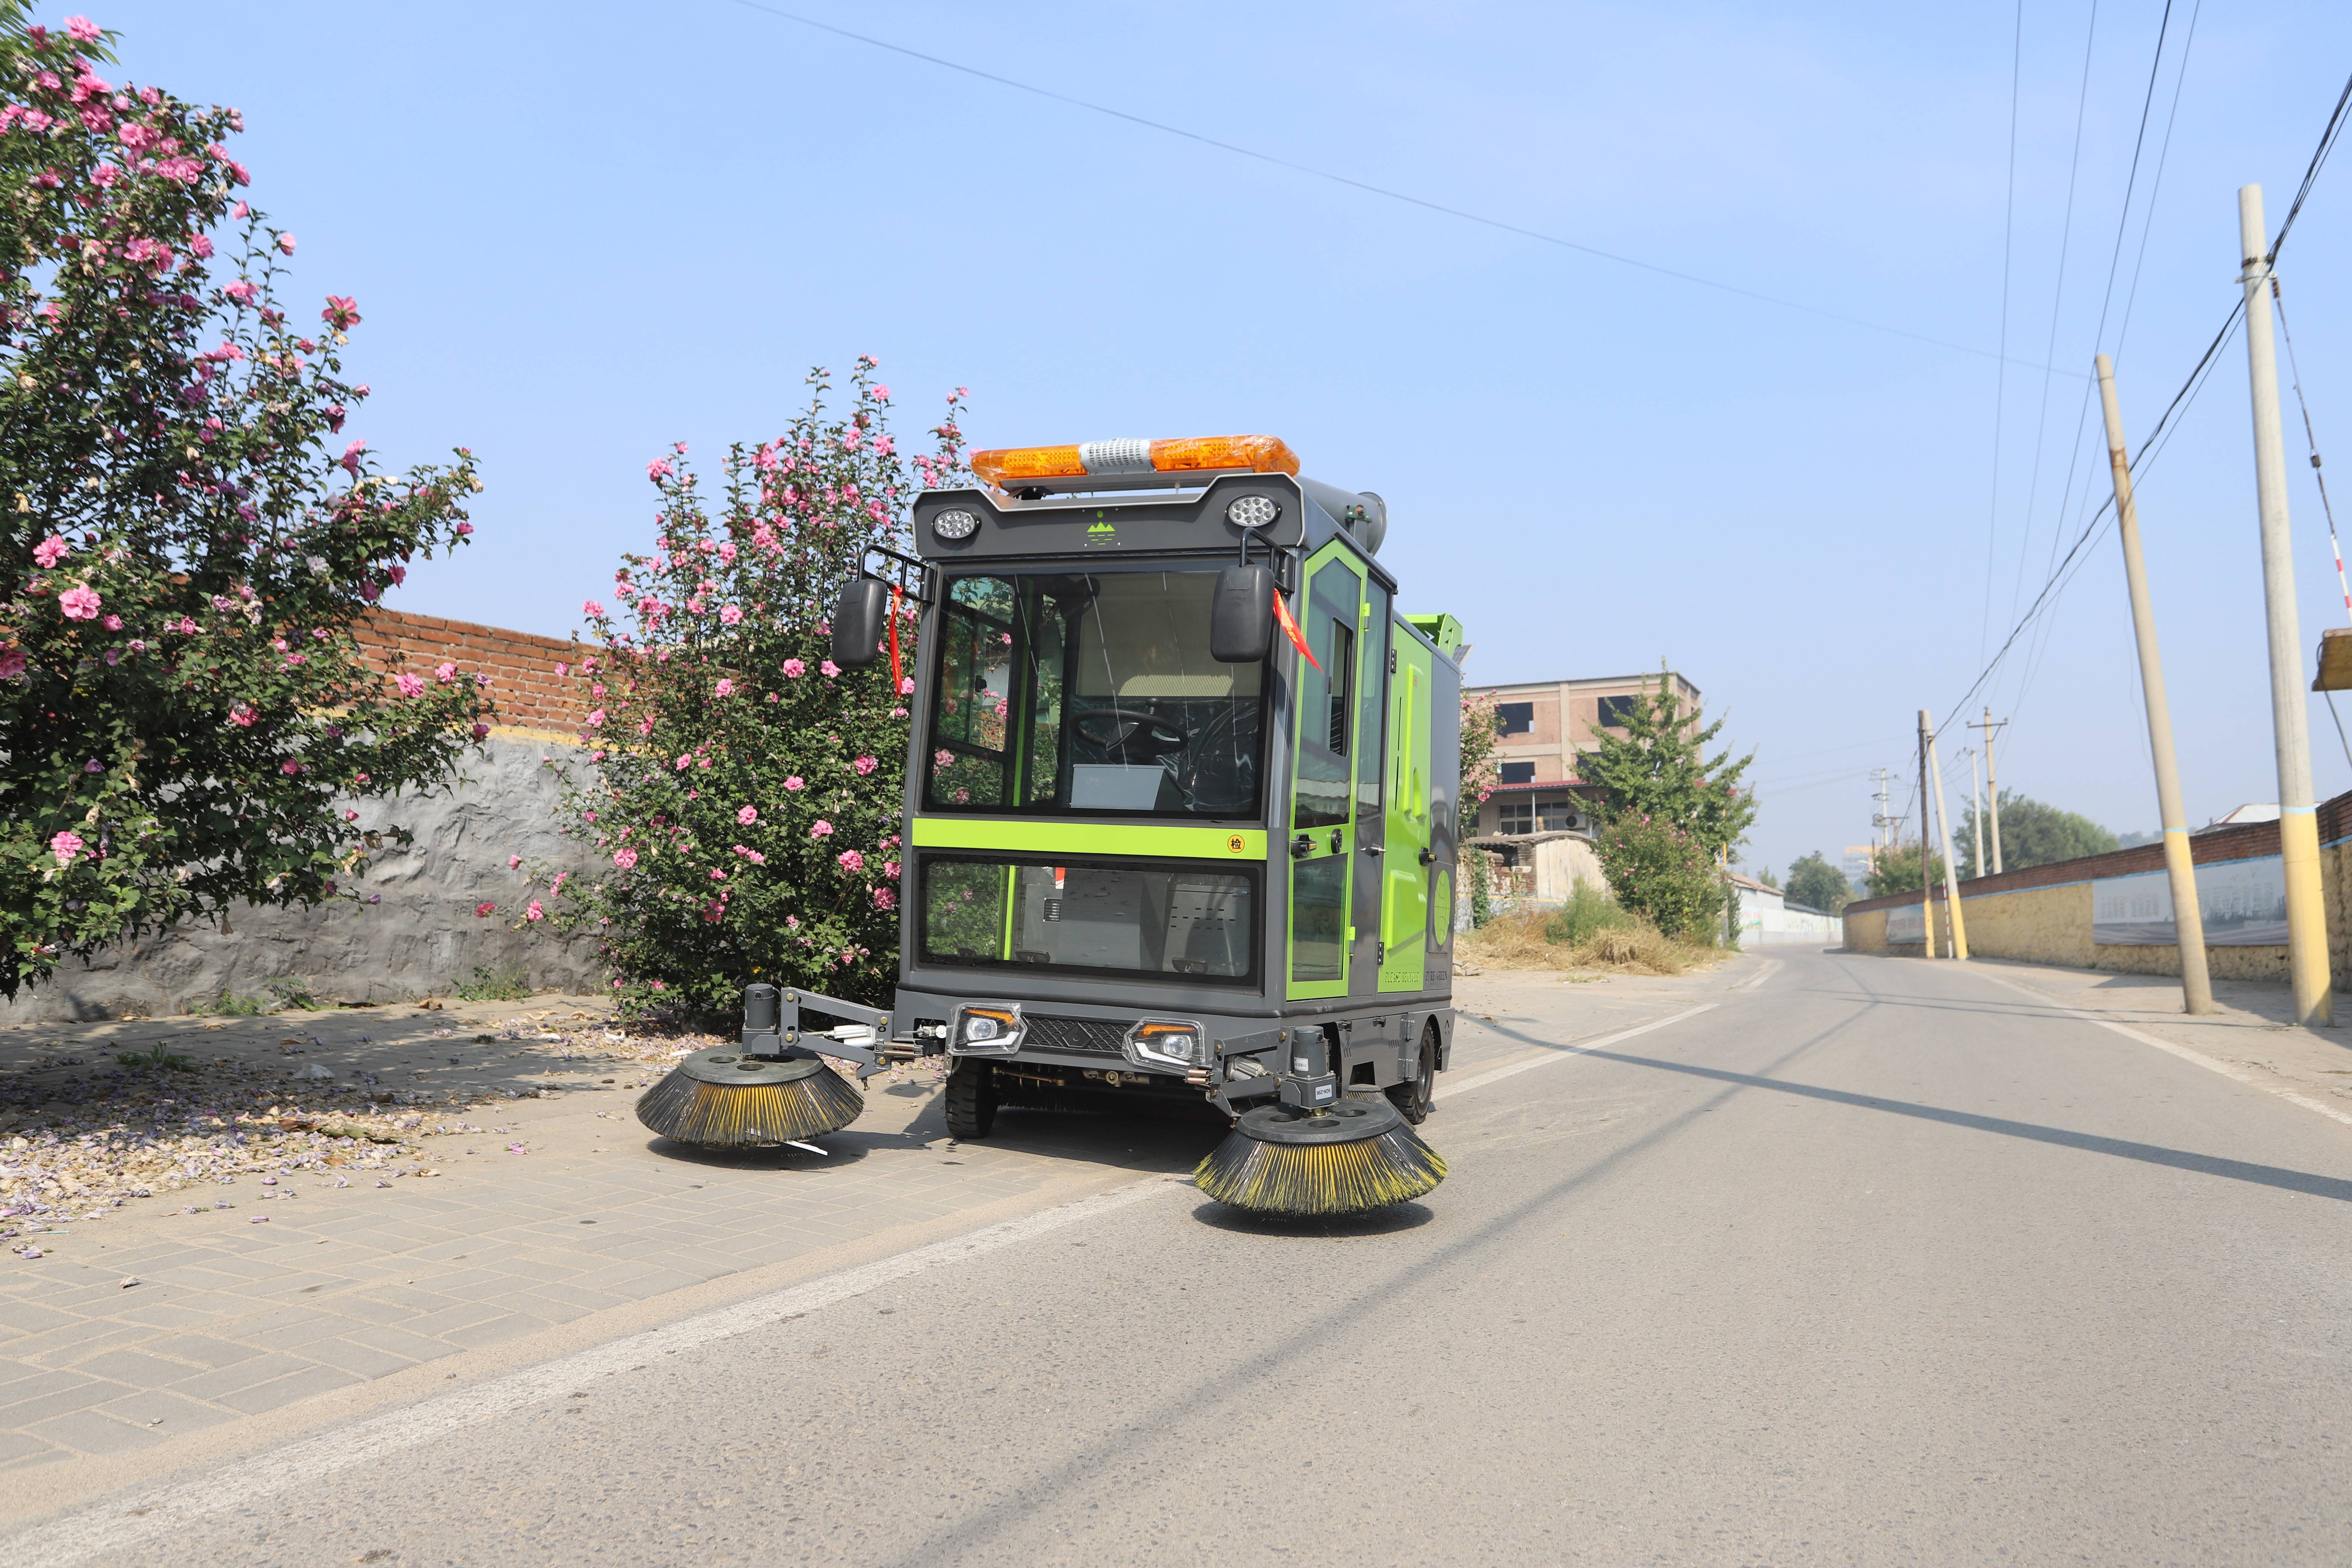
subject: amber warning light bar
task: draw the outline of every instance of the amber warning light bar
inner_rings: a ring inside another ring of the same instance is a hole
[[[1296,476],[1300,468],[1297,456],[1281,438],[1260,435],[1157,440],[1120,439],[1061,446],[982,450],[970,459],[973,473],[993,488],[1013,492],[1136,488],[1181,483],[1180,476],[1211,477],[1222,473],[1277,472]]]

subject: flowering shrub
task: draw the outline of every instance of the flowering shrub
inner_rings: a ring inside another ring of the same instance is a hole
[[[639,1015],[729,1012],[753,978],[878,1001],[896,974],[901,811],[911,677],[897,690],[887,649],[868,669],[843,670],[830,659],[830,608],[873,544],[912,552],[902,510],[915,489],[953,482],[963,468],[956,392],[929,454],[903,457],[887,428],[888,394],[860,358],[846,415],[827,412],[828,372],[811,373],[812,402],[782,438],[728,454],[723,503],[712,516],[682,443],[647,468],[660,498],[655,553],[624,557],[611,608],[593,600],[583,608],[605,647],[561,675],[585,682],[590,710],[581,739],[594,767],[565,780],[565,832],[592,844],[609,868],[593,877],[555,878],[523,915],[557,930],[598,935],[622,1005]],[[912,670],[915,624],[911,603],[898,613],[899,662]]]
[[[1612,820],[1598,836],[1597,856],[1619,907],[1644,917],[1668,936],[1700,942],[1712,941],[1714,919],[1721,909],[1722,896],[1713,856],[1696,835],[1664,819],[1633,812]]]
[[[361,317],[353,300],[328,295],[314,322],[279,301],[282,261],[296,243],[235,195],[248,176],[223,142],[241,127],[236,110],[193,107],[156,89],[105,80],[108,35],[77,16],[61,34],[25,26],[16,0],[0,0],[0,995],[48,976],[62,957],[242,900],[284,904],[341,896],[380,839],[335,809],[337,796],[382,796],[448,780],[487,700],[470,682],[405,680],[394,691],[362,662],[350,627],[420,552],[457,544],[471,529],[458,502],[477,483],[470,458],[389,479],[341,431],[368,388],[344,382],[338,352]]]

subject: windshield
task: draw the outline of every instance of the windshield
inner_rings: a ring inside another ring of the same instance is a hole
[[[925,963],[1118,971],[1138,975],[1243,980],[1253,976],[1255,944],[1254,882],[1248,873],[1193,866],[1159,868],[1134,864],[1054,864],[932,855],[922,861],[920,951]]]
[[[1265,665],[1219,663],[1207,652],[1214,570],[952,577],[946,586],[933,689],[926,804],[929,808],[1253,817],[1259,814]]]

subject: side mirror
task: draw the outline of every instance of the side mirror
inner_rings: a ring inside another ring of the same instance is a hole
[[[863,668],[874,664],[885,628],[889,599],[888,584],[878,579],[863,575],[845,586],[832,619],[833,662],[845,668]]]
[[[1269,567],[1254,563],[1224,567],[1219,574],[1213,600],[1210,633],[1210,657],[1223,663],[1249,663],[1264,659],[1269,649],[1275,625],[1274,607],[1275,580]]]

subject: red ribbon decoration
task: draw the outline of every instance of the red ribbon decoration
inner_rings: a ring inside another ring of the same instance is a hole
[[[904,681],[901,666],[898,625],[902,588],[894,583],[889,622],[889,641],[893,677],[893,698],[902,696],[904,692]]]
[[[1314,656],[1299,627],[1288,610],[1281,595],[1277,592],[1273,597],[1274,607],[1280,625],[1300,654],[1320,672],[1323,668]]]

